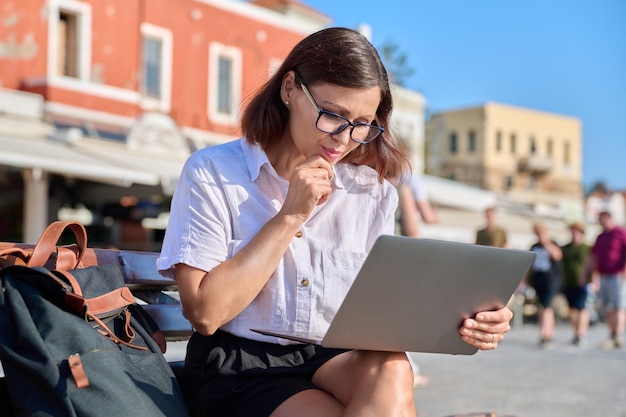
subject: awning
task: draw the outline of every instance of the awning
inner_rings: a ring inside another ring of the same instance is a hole
[[[473,211],[482,211],[491,206],[496,205],[496,193],[481,189],[457,182],[434,176],[424,175],[424,181],[428,194],[429,200],[436,205],[458,208]]]
[[[132,165],[123,166],[110,163],[103,159],[92,156],[71,147],[66,144],[43,138],[18,138],[0,135],[0,165],[32,169],[37,169],[65,176],[124,186],[129,186],[133,184],[156,185],[161,184],[161,177],[150,170],[135,169]]]
[[[136,149],[128,148],[120,144],[105,144],[101,143],[97,144],[83,140],[78,143],[73,145],[72,149],[91,158],[116,166],[135,169],[152,176],[157,179],[157,184],[161,184],[164,194],[171,195],[177,183],[184,164],[188,156],[188,153],[176,152],[167,153],[142,149]]]

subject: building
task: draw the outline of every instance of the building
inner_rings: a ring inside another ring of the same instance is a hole
[[[424,171],[424,148],[425,112],[426,102],[423,96],[419,93],[402,87],[395,84],[392,88],[392,93],[394,101],[394,108],[391,119],[392,127],[392,131],[395,137],[406,145],[407,151],[411,164],[413,173],[422,174]]]
[[[582,187],[582,149],[581,122],[576,118],[490,102],[479,106],[441,112],[432,115],[427,124],[426,135],[428,172],[438,176],[454,180],[497,193],[498,198],[532,206],[530,214],[543,215],[566,219],[582,217],[583,192]]]

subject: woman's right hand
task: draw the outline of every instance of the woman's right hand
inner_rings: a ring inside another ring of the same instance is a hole
[[[308,159],[302,164],[296,167],[291,178],[287,195],[281,211],[284,214],[301,216],[302,221],[306,221],[315,207],[325,202],[328,198],[331,192],[331,186],[330,181],[333,172],[330,163],[317,154]]]

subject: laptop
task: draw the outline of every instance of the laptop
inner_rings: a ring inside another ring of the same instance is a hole
[[[329,347],[368,350],[421,352],[470,355],[478,350],[462,340],[458,331],[463,320],[481,311],[495,310],[505,306],[532,264],[536,254],[529,251],[499,248],[438,240],[383,235],[378,238],[367,257],[326,333],[322,334],[250,329],[261,334]]]

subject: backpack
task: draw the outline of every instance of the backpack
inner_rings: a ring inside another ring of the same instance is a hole
[[[99,265],[82,268],[66,268],[70,265],[79,266],[86,244],[86,232],[82,225],[72,222],[55,222],[46,230],[31,253],[18,248],[0,251],[4,265],[0,271],[0,359],[6,375],[6,381],[15,415],[56,416],[188,416],[182,394],[174,375],[163,355],[164,341],[151,317],[137,304],[131,292],[124,284],[122,273],[116,265]],[[57,239],[67,227],[74,233],[79,244],[69,247],[56,247]],[[52,258],[57,269],[43,267]]]

